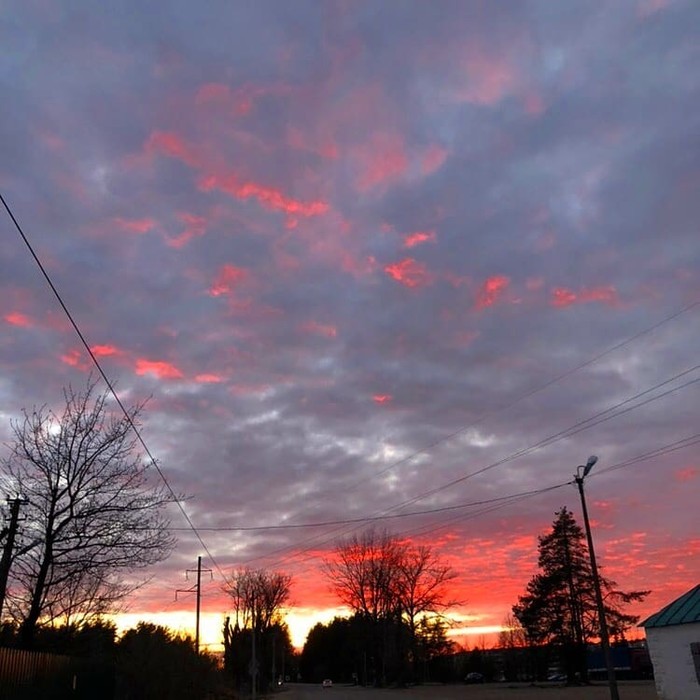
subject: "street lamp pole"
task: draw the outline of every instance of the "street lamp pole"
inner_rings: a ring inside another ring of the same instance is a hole
[[[618,687],[611,655],[608,630],[603,599],[590,526],[584,491],[584,479],[599,459],[595,456],[591,456],[585,465],[578,466],[575,479],[580,495],[590,558],[599,620],[601,645],[604,655],[606,666],[611,700],[619,700]]]

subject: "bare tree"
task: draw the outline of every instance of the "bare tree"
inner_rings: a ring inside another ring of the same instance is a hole
[[[398,681],[402,682],[408,651],[415,673],[417,668],[420,646],[418,638],[422,630],[428,630],[429,624],[418,624],[421,617],[436,620],[445,610],[459,602],[448,598],[449,583],[457,576],[452,569],[438,558],[429,546],[414,546],[385,531],[371,529],[342,542],[335,549],[334,557],[324,563],[324,572],[340,601],[369,620],[373,638],[373,653],[377,661],[376,671],[384,679],[388,667],[387,660],[393,652]],[[389,650],[389,630],[393,630],[395,650]],[[408,628],[408,648],[403,641]]]
[[[436,615],[449,608],[457,605],[460,601],[448,597],[449,583],[458,576],[453,569],[438,558],[430,546],[421,545],[413,547],[406,547],[400,560],[397,584],[402,612],[406,618],[413,637],[414,637],[419,616],[426,614]]]
[[[98,393],[96,380],[90,377],[83,391],[64,389],[64,407],[59,416],[45,406],[24,414],[22,421],[12,423],[14,441],[9,447],[9,455],[0,461],[7,485],[29,500],[24,507],[20,541],[11,568],[9,600],[12,612],[21,622],[21,643],[30,647],[36,627],[41,620],[86,618],[110,610],[140,583],[137,579],[125,580],[131,573],[165,559],[174,545],[163,510],[172,497],[164,488],[150,483],[146,464],[136,450],[137,439],[130,422],[123,414],[110,412],[108,392]],[[127,410],[135,425],[143,408],[142,403]]]
[[[282,608],[290,596],[292,579],[290,575],[278,572],[271,572],[264,570],[241,569],[235,572],[224,589],[232,599],[236,622],[236,626],[243,629],[253,627],[258,631],[264,631],[279,621]]]
[[[223,628],[224,646],[224,665],[226,670],[239,685],[250,674],[252,683],[257,683],[259,675],[263,689],[275,683],[275,665],[279,654],[281,659],[288,654],[291,647],[288,630],[282,619],[282,608],[289,599],[292,579],[290,575],[262,570],[242,569],[234,572],[224,589],[232,599],[235,621],[232,625],[231,617],[226,617]]]
[[[340,601],[356,612],[363,614],[375,622],[385,615],[395,614],[399,601],[399,589],[397,585],[401,563],[405,555],[406,547],[394,536],[385,531],[381,531],[371,528],[342,542],[336,547],[334,559],[327,560],[324,564],[324,572]]]

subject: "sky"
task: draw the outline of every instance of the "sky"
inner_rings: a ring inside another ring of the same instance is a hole
[[[229,604],[220,587],[235,567],[268,568],[294,576],[288,620],[298,646],[310,625],[343,612],[320,568],[339,542],[372,523],[414,543],[427,544],[455,569],[456,633],[473,641],[498,628],[536,570],[537,540],[565,505],[583,522],[573,472],[593,453],[600,457],[585,486],[601,571],[625,590],[650,588],[649,598],[630,612],[649,615],[700,581],[698,392],[700,332],[700,107],[699,4],[690,0],[441,2],[115,2],[103,7],[90,2],[7,1],[0,3],[0,190],[102,366],[127,404],[150,397],[141,434],[206,546],[206,551],[176,507],[171,514],[179,544],[129,603],[129,622],[147,617],[185,628],[193,624],[194,596],[174,592],[191,586],[198,556],[203,556],[203,641],[215,645]],[[86,352],[4,209],[0,215],[0,441],[9,440],[10,421],[35,405],[60,406],[62,386],[83,386],[92,366]]]

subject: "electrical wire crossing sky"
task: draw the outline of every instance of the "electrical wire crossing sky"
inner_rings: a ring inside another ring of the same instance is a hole
[[[625,0],[604,4],[363,2],[168,3],[154,11],[140,3],[11,2],[0,8],[0,147],[0,443],[10,442],[10,421],[35,406],[61,407],[63,386],[83,387],[90,372],[115,394],[114,410],[148,399],[138,444],[153,476],[177,496],[169,511],[178,546],[132,599],[129,617],[192,627],[192,601],[171,598],[200,556],[215,578],[203,588],[204,643],[215,647],[229,604],[221,586],[233,570],[245,566],[283,571],[294,576],[289,624],[298,646],[311,625],[343,612],[321,571],[339,541],[372,526],[431,547],[455,569],[456,636],[496,631],[536,570],[537,541],[564,505],[582,522],[573,476],[591,453],[601,458],[585,481],[601,572],[625,590],[653,589],[631,613],[650,614],[700,581],[698,416],[700,324],[700,65],[694,29],[700,22],[700,5],[690,0]]]

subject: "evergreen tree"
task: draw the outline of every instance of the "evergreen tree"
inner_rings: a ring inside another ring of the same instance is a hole
[[[559,651],[564,669],[570,682],[578,676],[583,680],[587,678],[586,659],[586,645],[598,638],[599,626],[593,578],[583,530],[565,507],[556,513],[551,532],[539,537],[539,553],[538,564],[540,571],[528,583],[526,592],[513,608],[513,613],[525,630],[531,644],[551,646]],[[642,601],[649,591],[622,592],[615,589],[615,583],[600,575],[607,621],[611,639],[622,639],[626,629],[637,621],[638,617],[623,613],[621,606],[632,601]]]

